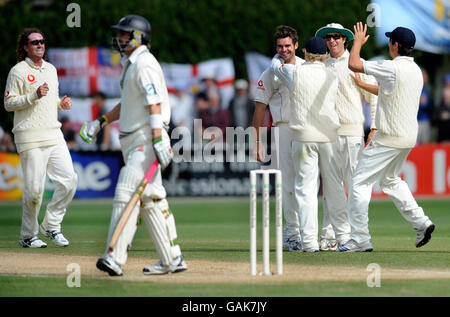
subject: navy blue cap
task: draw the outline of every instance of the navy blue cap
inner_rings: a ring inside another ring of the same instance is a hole
[[[394,40],[403,46],[403,47],[413,49],[416,41],[415,35],[413,31],[407,28],[403,27],[397,27],[391,32],[386,32],[385,35],[393,40]]]
[[[308,53],[315,54],[319,54],[321,55],[326,53],[327,51],[327,46],[326,42],[323,38],[317,37],[311,37],[306,43],[305,48]]]

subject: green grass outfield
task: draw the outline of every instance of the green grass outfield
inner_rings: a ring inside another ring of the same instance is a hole
[[[2,270],[0,257],[0,296],[136,296],[225,297],[347,296],[450,296],[450,281],[448,273],[445,278],[418,279],[381,279],[381,287],[369,288],[365,281],[298,281],[278,283],[272,282],[270,277],[255,277],[260,282],[224,283],[161,283],[157,281],[129,281],[118,278],[98,278],[82,277],[82,287],[69,288],[66,284],[66,277],[6,274]],[[382,269],[394,269],[423,271],[430,270],[450,272],[450,199],[418,200],[426,213],[437,226],[429,244],[417,250],[414,245],[416,235],[414,230],[400,215],[390,200],[372,201],[370,207],[370,227],[374,252],[368,253],[353,253],[321,252],[316,254],[285,252],[283,260],[286,265],[299,265],[298,275],[302,275],[301,266],[306,265],[330,267],[330,271],[335,267],[359,267],[365,269],[369,263],[377,263]],[[234,262],[238,265],[249,262],[249,223],[248,198],[174,198],[169,200],[176,222],[182,250],[187,262],[197,260]],[[100,256],[104,250],[111,210],[111,200],[74,200],[70,206],[63,223],[63,232],[72,244],[66,248],[58,248],[46,239],[50,246],[44,249],[23,249],[18,244],[21,220],[21,202],[0,202],[0,252],[31,253],[47,254],[50,262],[53,254],[71,256]],[[128,258],[157,258],[156,253],[145,226],[139,226]],[[274,233],[272,229],[271,244],[274,250]],[[43,218],[44,206],[38,220]],[[273,229],[274,221],[273,216],[271,223]],[[272,252],[272,264],[275,259]],[[259,229],[261,218],[259,214]]]

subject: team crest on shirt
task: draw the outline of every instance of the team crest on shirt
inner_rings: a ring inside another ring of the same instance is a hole
[[[150,96],[157,95],[157,92],[155,87],[154,84],[147,84],[144,88],[147,94],[148,95]]]
[[[265,90],[263,80],[259,80],[258,84],[256,85],[258,85],[257,89]]]

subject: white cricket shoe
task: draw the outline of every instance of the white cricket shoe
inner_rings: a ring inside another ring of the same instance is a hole
[[[373,251],[373,248],[370,240],[362,243],[357,243],[355,240],[351,239],[350,240],[346,242],[338,247],[337,251],[342,252],[369,252]]]
[[[65,247],[69,245],[69,241],[65,238],[61,232],[55,230],[49,231],[51,230],[45,230],[41,224],[39,227],[40,232],[45,236],[50,238],[53,242],[54,243],[59,246]]]
[[[123,274],[122,268],[111,256],[107,255],[104,257],[99,258],[96,264],[96,267],[100,270],[106,272],[111,276],[122,276]]]
[[[311,253],[315,253],[320,252],[320,250],[316,248],[303,248],[302,251],[304,252]]]
[[[24,239],[20,239],[19,242],[20,245],[25,248],[46,248],[47,246],[47,244],[37,237],[31,237],[33,238]]]
[[[320,251],[333,251],[337,250],[338,245],[336,240],[322,239],[319,244],[319,247]]]
[[[170,265],[164,265],[161,260],[155,265],[151,266],[147,266],[143,268],[143,274],[148,275],[161,275],[169,273],[169,272],[174,273],[181,272],[187,270],[187,265],[182,255],[176,257]]]
[[[432,223],[421,230],[416,230],[417,233],[416,246],[418,248],[423,246],[429,242],[431,238],[431,235],[435,228],[435,225]]]
[[[287,250],[290,252],[301,252],[302,250],[301,240],[293,238],[288,238],[283,241],[283,249]]]

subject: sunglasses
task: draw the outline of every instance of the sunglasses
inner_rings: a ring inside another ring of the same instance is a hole
[[[341,34],[327,34],[325,37],[326,40],[331,40],[332,37],[335,40],[339,39],[343,37]]]
[[[30,41],[29,43],[33,45],[37,45],[40,44],[44,45],[45,44],[45,40],[43,38],[42,40],[38,40]]]

